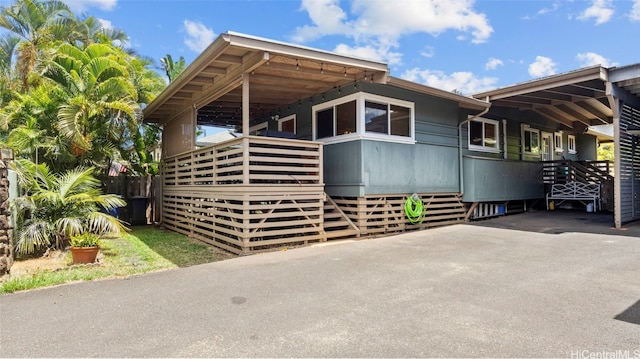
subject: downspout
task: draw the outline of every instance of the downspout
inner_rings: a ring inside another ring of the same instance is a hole
[[[507,144],[507,120],[505,119],[502,120],[503,128],[503,159],[508,159]]]
[[[462,199],[464,192],[464,181],[463,174],[464,176],[463,163],[463,152],[462,145],[463,147],[462,138],[462,126],[466,124],[475,119],[484,115],[490,110],[490,106],[477,114],[469,117],[458,125],[459,153],[459,177],[460,195]],[[489,96],[487,96],[485,101],[489,104]]]

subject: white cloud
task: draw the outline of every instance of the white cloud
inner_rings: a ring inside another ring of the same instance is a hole
[[[98,21],[104,29],[113,29],[113,26],[111,21],[105,19],[99,18],[97,18]]]
[[[505,65],[503,64],[505,63],[501,60],[496,58],[491,57],[493,58],[489,58],[489,59],[485,65],[485,69],[488,70],[494,70],[499,66]]]
[[[426,0],[402,2],[402,7],[398,3],[386,0],[353,0],[350,13],[354,19],[349,19],[347,13],[339,6],[339,0],[302,0],[301,9],[307,12],[313,24],[297,28],[292,38],[295,42],[304,42],[313,40],[326,35],[342,35],[354,38],[356,42],[373,38],[388,43],[395,43],[400,36],[416,33],[426,33],[436,36],[448,30],[455,30],[471,35],[473,43],[481,43],[486,41],[490,36],[493,30],[484,14],[473,11],[473,0]]]
[[[579,15],[578,18],[580,20],[588,20],[594,17],[595,21],[595,24],[598,25],[605,23],[609,21],[613,15],[614,11],[613,7],[612,0],[593,0],[592,5]]]
[[[544,8],[540,9],[537,13],[539,15],[543,15],[552,12],[554,12],[560,8],[561,4],[561,3],[557,1],[553,3],[552,4],[550,8]]]
[[[78,12],[78,13],[86,11],[89,8],[98,8],[105,11],[113,10],[117,4],[117,0],[66,0],[64,1],[74,12]]]
[[[557,11],[562,5],[561,1],[554,1],[551,5],[550,7],[545,7],[539,10],[538,10],[536,14],[532,16],[531,15],[527,15],[523,16],[524,21],[525,20],[532,20],[538,17],[539,16],[541,16]]]
[[[540,77],[552,75],[556,73],[556,65],[551,58],[546,57],[542,56],[536,56],[536,61],[530,64],[528,70],[529,75],[533,77]]]
[[[426,58],[432,58],[434,55],[435,57],[435,51],[434,47],[430,46],[426,46],[420,53],[420,55]]]
[[[205,49],[212,43],[215,37],[215,34],[213,30],[208,28],[202,23],[188,20],[184,20],[184,29],[188,35],[184,40],[184,42],[188,48],[198,53],[202,52]]]
[[[401,78],[411,81],[421,83],[433,87],[447,91],[451,91],[455,90],[465,94],[471,94],[486,91],[495,88],[498,79],[493,77],[478,77],[470,72],[455,72],[451,74],[447,74],[441,71],[415,68],[402,73]]]
[[[398,48],[399,38],[403,36],[418,33],[426,33],[436,36],[448,30],[455,30],[463,33],[457,37],[460,41],[470,36],[473,43],[485,42],[490,36],[493,30],[484,14],[475,12],[473,8],[473,0],[426,0],[402,2],[402,6],[387,0],[353,0],[348,13],[340,5],[340,0],[302,0],[301,10],[307,12],[311,20],[312,24],[296,28],[291,40],[299,43],[311,41],[327,35],[340,35],[354,39],[355,44],[351,46],[342,44],[335,51],[369,58],[385,60],[391,65],[398,65],[401,61],[401,54],[391,50]],[[432,56],[433,51],[427,50],[422,56]]]
[[[369,45],[352,47],[345,44],[338,44],[334,50],[334,52],[366,59],[384,61],[391,65],[400,65],[402,54],[391,51],[391,47],[380,45],[376,47]]]
[[[633,3],[633,5],[630,13],[629,16],[632,21],[640,21],[640,0],[634,0]]]
[[[350,25],[346,22],[347,14],[339,7],[339,0],[302,0],[301,9],[307,12],[313,24],[296,28],[296,33],[291,39],[296,42],[302,42],[311,41],[326,35],[342,34],[349,33],[351,29]]]
[[[608,67],[617,66],[618,64],[610,60],[599,54],[592,52],[588,52],[584,53],[579,53],[576,57],[581,67],[587,67],[596,65],[600,65],[604,67]]]

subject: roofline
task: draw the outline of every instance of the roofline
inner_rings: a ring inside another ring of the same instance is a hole
[[[271,54],[276,54],[288,56],[335,63],[349,67],[356,67],[384,73],[383,78],[376,79],[376,82],[385,82],[389,72],[388,65],[384,62],[337,54],[327,51],[267,39],[234,32],[228,32],[218,36],[200,55],[143,110],[144,115],[153,112],[162,104],[177,92],[200,72],[206,66],[219,55],[223,53],[228,47],[232,46],[267,52]]]
[[[564,73],[550,76],[525,82],[472,95],[475,98],[487,98],[489,101],[518,95],[547,89],[568,84],[572,84],[580,81],[584,81],[598,79],[605,81],[608,79],[608,75],[607,68],[598,65]]]
[[[388,75],[387,84],[405,89],[454,101],[459,103],[464,108],[475,110],[484,110],[492,106],[489,102],[470,97],[460,95],[453,92],[447,91],[424,85],[414,82],[390,76]]]
[[[252,49],[265,51],[271,53],[316,60],[323,60],[327,62],[332,62],[355,67],[368,68],[377,71],[389,72],[387,63],[381,61],[356,57],[349,55],[343,55],[328,51],[280,41],[268,39],[236,32],[229,31],[221,35],[230,45]]]
[[[229,45],[227,41],[221,36],[220,36],[210,44],[183,72],[173,81],[143,110],[144,118],[148,112],[153,112],[162,104],[175,94],[180,89],[195,77],[204,67],[208,66],[210,61],[209,59],[216,54],[221,54]]]

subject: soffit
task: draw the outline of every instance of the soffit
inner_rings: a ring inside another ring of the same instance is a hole
[[[279,108],[299,101],[310,96],[327,92],[335,88],[363,80],[385,83],[388,72],[386,64],[380,62],[358,59],[293,45],[232,33],[228,33],[220,36],[172,83],[144,110],[145,122],[165,123],[187,109],[194,107],[198,109],[198,123],[204,125],[235,126],[242,122],[242,75],[249,75],[250,118],[253,119],[268,115]]]
[[[608,124],[612,123],[613,112],[610,107],[606,92],[607,73],[605,68],[598,66],[574,71],[507,87],[474,95],[475,98],[491,101],[492,108],[499,107],[513,108],[523,111],[532,111],[542,116],[569,128]]]

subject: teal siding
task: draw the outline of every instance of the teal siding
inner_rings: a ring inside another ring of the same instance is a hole
[[[364,183],[362,179],[363,172],[362,167],[363,157],[361,141],[351,141],[341,143],[325,145],[323,154],[325,191],[331,196],[341,196],[356,197],[364,195]]]
[[[413,145],[364,140],[362,144],[363,152],[363,170],[364,194],[383,194],[400,193],[409,194],[415,192],[439,193],[446,192],[459,192],[459,181],[458,152],[456,148],[450,147],[420,144]]]
[[[409,194],[415,192],[459,192],[459,181],[457,124],[461,118],[466,118],[467,114],[459,110],[457,103],[417,93],[394,87],[368,83],[358,83],[358,90],[377,95],[409,101],[415,103],[415,145],[371,140],[357,140],[324,146],[324,166],[325,187],[328,194],[334,196],[361,196],[371,194]],[[351,86],[341,89],[342,96],[353,93],[355,89]],[[326,94],[325,101],[331,100],[336,97]],[[311,126],[309,117],[308,121],[309,137]],[[300,123],[298,129],[306,126]]]
[[[541,175],[542,169],[541,163],[537,162],[486,159],[475,157],[465,157],[463,161],[464,167],[464,187],[463,202],[485,202],[544,198],[544,188]]]
[[[357,86],[346,86],[293,103],[277,112],[280,117],[295,113],[297,118],[297,138],[312,139],[312,106],[361,91],[377,95],[409,101],[415,103],[415,145],[369,140],[359,140],[324,145],[324,175],[326,192],[333,196],[362,196],[370,194],[384,194],[422,192],[460,192],[458,124],[467,119],[468,113],[458,107],[457,103],[391,86],[358,81]],[[495,107],[484,117],[500,121],[500,153],[472,151],[468,150],[467,125],[462,126],[462,145],[464,158],[464,202],[518,200],[544,197],[539,156],[523,156],[521,149],[521,124],[525,123],[541,131],[552,133],[559,128],[557,124],[533,112]],[[596,158],[596,139],[579,131],[564,130],[563,135],[564,153],[554,153],[554,159],[584,160]],[[577,154],[568,154],[567,147],[569,133],[576,136]],[[506,120],[506,161],[504,151],[503,120]],[[269,129],[277,129],[277,123],[270,120]]]

